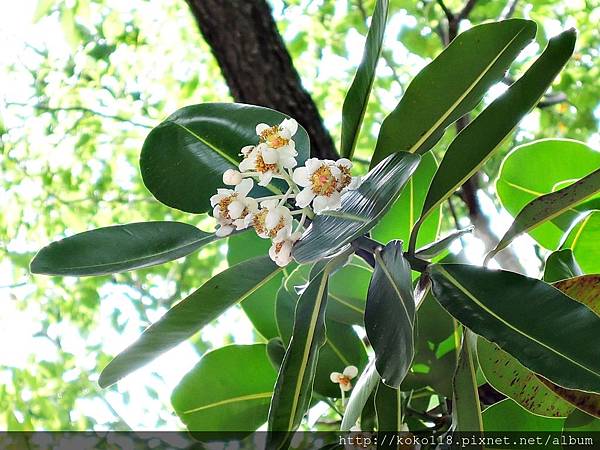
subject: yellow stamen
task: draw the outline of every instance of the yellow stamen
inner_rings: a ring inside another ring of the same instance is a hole
[[[267,232],[266,226],[265,223],[266,216],[268,212],[265,208],[256,213],[253,219],[252,224],[258,234],[266,234]]]
[[[323,165],[313,173],[311,177],[311,183],[313,192],[317,195],[323,195],[329,197],[336,190],[337,182],[330,169],[327,165]]]
[[[348,186],[349,186],[352,181],[352,177],[350,171],[347,167],[340,165],[336,167],[338,167],[342,173],[338,185],[338,189],[340,190]]]
[[[261,173],[265,173],[269,171],[274,172],[278,171],[277,170],[277,165],[275,164],[269,164],[265,163],[263,158],[262,155],[257,155],[256,160],[255,167],[257,172]]]
[[[220,213],[223,218],[227,219],[231,219],[230,215],[229,214],[228,207],[232,202],[237,195],[237,193],[234,193],[220,200],[218,204],[220,209]]]
[[[289,142],[289,140],[282,137],[279,133],[279,126],[273,126],[263,131],[260,135],[260,142],[268,144],[270,148],[277,149],[286,146]]]

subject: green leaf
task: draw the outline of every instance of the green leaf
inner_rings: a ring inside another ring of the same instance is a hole
[[[382,382],[379,382],[375,396],[375,404],[377,415],[378,432],[399,432],[403,431],[402,396],[400,390],[388,386]],[[379,448],[398,448],[393,446],[389,447],[378,447]]]
[[[408,182],[405,188],[389,210],[371,231],[373,239],[386,243],[391,240],[396,239],[408,242],[411,231],[422,210],[426,194],[438,166],[433,153],[429,152],[421,156],[421,162]],[[426,219],[421,228],[418,241],[418,245],[424,245],[434,241],[437,237],[441,223],[441,208],[439,208]]]
[[[31,271],[38,274],[79,276],[102,275],[133,270],[160,264],[180,258],[217,239],[216,235],[203,232],[191,225],[185,223],[156,221],[106,227],[81,233],[52,243],[40,250],[31,263]]]
[[[413,295],[410,265],[402,255],[402,243],[398,241],[391,241],[383,250],[374,252],[375,266],[368,293],[365,314],[365,327],[368,338],[375,352],[375,362],[377,370],[383,382],[390,387],[398,388],[402,382],[411,366],[414,355],[415,300]]]
[[[564,187],[565,183],[574,181],[586,176],[600,167],[600,152],[595,151],[585,144],[577,141],[562,139],[547,139],[526,144],[513,149],[503,161],[496,185],[496,190],[503,206],[511,215],[516,216],[529,202],[538,197]],[[569,228],[581,211],[592,209],[594,201],[583,204],[528,232],[541,246],[552,250],[556,249],[564,234]]]
[[[561,418],[551,418],[535,415],[528,412],[510,399],[506,399],[487,408],[483,413],[483,421],[486,432],[506,432],[506,429],[516,433],[531,432],[538,432],[541,430],[548,433],[561,431],[565,420]],[[560,449],[560,446],[551,445],[543,448],[556,449]],[[527,448],[532,445],[517,447],[518,448]],[[504,446],[502,448],[508,448]]]
[[[210,279],[192,294],[174,306],[155,323],[145,330],[138,340],[113,359],[100,375],[99,383],[101,387],[106,387],[116,382],[131,372],[145,365],[164,352],[190,337],[229,308],[243,300],[268,282],[280,272],[281,268],[277,266],[267,257],[258,257],[241,263],[229,268]]]
[[[573,406],[558,396],[539,379],[537,375],[522,365],[514,358],[493,344],[480,337],[477,344],[477,353],[480,366],[486,379],[495,389],[504,394],[532,413],[549,417],[566,417],[574,410]]]
[[[517,215],[513,223],[497,245],[486,257],[486,261],[488,261],[501,250],[507,247],[515,237],[529,230],[546,221],[558,216],[569,209],[594,195],[600,191],[600,169],[597,170],[567,187],[539,197],[533,200],[522,209]]]
[[[475,107],[489,88],[500,80],[511,63],[521,51],[535,37],[536,27],[535,22],[519,19],[511,19],[504,21],[479,25],[461,34],[439,55],[414,78],[396,108],[383,122],[371,163],[372,167],[390,154],[399,150],[411,153],[423,153],[430,149],[441,137],[448,126]]]
[[[258,106],[234,103],[205,103],[185,107],[177,111],[151,131],[144,143],[141,154],[140,166],[144,184],[159,201],[170,207],[193,213],[203,213],[211,210],[209,199],[219,188],[223,187],[222,174],[228,169],[235,169],[241,160],[240,151],[243,146],[258,144],[258,139],[255,130],[257,124],[262,122],[274,125],[289,117],[279,112]],[[293,138],[299,154],[297,158],[301,165],[309,156],[309,137],[301,125]],[[254,192],[258,195],[268,195],[269,191],[257,186]]]
[[[417,250],[416,255],[418,258],[429,260],[437,256],[449,248],[450,245],[458,238],[468,233],[472,232],[474,228],[472,225],[468,227],[451,233],[445,237],[427,246]]]
[[[257,331],[268,340],[279,335],[275,318],[275,299],[284,276],[283,271],[276,276],[258,290],[246,298],[241,303],[242,308]],[[230,266],[251,258],[268,254],[271,243],[269,239],[262,239],[252,230],[248,232],[236,234],[228,238],[228,242],[227,261]],[[286,270],[292,269],[288,266]]]
[[[319,273],[314,276],[300,297],[295,311],[294,326],[292,336],[279,372],[269,412],[268,425],[269,431],[284,432],[287,433],[270,433],[267,438],[267,448],[287,448],[291,435],[299,426],[301,421],[309,406],[316,370],[319,352],[326,340],[325,329],[325,312],[327,301],[327,285],[329,274],[333,267],[331,261]]]
[[[244,346],[234,345],[220,348],[204,355],[196,366],[184,376],[172,393],[171,400],[174,410],[190,431],[242,432],[235,436],[239,438],[254,431],[266,421],[271,396],[277,374],[268,360],[264,343]]]
[[[371,361],[360,376],[356,384],[353,389],[345,409],[344,414],[340,428],[341,431],[349,431],[356,423],[361,416],[363,410],[372,393],[376,387],[380,380],[380,378],[375,367],[374,361]]]
[[[457,135],[447,150],[433,179],[426,198],[422,214],[413,231],[414,239],[422,221],[463,184],[474,175],[499,147],[520,121],[538,102],[572,54],[575,45],[576,35],[574,30],[569,30],[550,40],[546,49],[542,54],[520,79],[510,86],[506,92],[494,101],[464,129]]]
[[[582,272],[574,257],[573,253],[571,249],[564,249],[553,252],[546,260],[544,271],[543,280],[547,282],[553,282],[575,277],[575,276],[582,275]]]
[[[372,274],[371,268],[359,258],[355,256],[352,258],[351,262],[340,269],[330,276],[329,289],[329,298],[327,308],[327,317],[335,321],[351,325],[364,325],[363,320],[369,282]]]
[[[600,334],[600,317],[586,307],[544,282],[507,271],[497,271],[461,264],[436,264],[428,267],[433,284],[433,295],[445,309],[468,328],[492,342],[515,357],[525,366],[564,387],[593,392],[600,392],[600,347],[587,345]]]
[[[300,263],[304,263],[318,260],[333,254],[356,238],[370,230],[390,207],[419,164],[420,156],[401,152],[390,156],[371,171],[365,178],[358,189],[346,192],[342,197],[342,205],[340,211],[329,211],[316,217],[303,237],[294,247],[293,256]]]
[[[267,354],[271,363],[276,370],[280,370],[279,369],[282,363],[285,355],[286,347],[283,341],[280,337],[276,337],[271,339],[267,343]]]
[[[564,431],[569,432],[600,432],[600,420],[581,411],[575,410],[566,420],[564,424]],[[567,449],[571,448],[576,449],[578,446],[575,445],[571,447],[562,447]]]
[[[483,432],[483,427],[476,375],[477,369],[475,355],[475,343],[476,336],[468,330],[465,330],[459,355],[455,374],[453,380],[453,424],[456,431],[463,432]]]
[[[341,155],[346,158],[352,158],[367,106],[370,93],[375,76],[376,69],[382,47],[388,14],[389,0],[377,0],[365,44],[362,60],[358,67],[353,81],[348,91],[343,105],[342,112]]]
[[[338,385],[331,382],[330,377],[331,372],[342,372],[346,366],[355,365],[361,372],[367,362],[367,354],[362,342],[353,329],[351,325],[336,322],[332,320],[330,312],[332,297],[330,292],[328,297],[326,313],[326,342],[321,348],[319,354],[313,389],[321,395],[334,398],[340,398],[340,390]],[[294,285],[302,285],[307,283],[308,273],[306,266],[298,269],[289,277],[293,279],[290,284],[281,287],[277,297],[277,325],[285,345],[289,343],[292,333],[294,321],[294,312],[299,295],[294,292]],[[341,270],[329,278],[329,290],[331,290],[331,281],[334,276],[341,272]]]
[[[592,211],[581,219],[572,229],[561,247],[571,249],[579,265],[584,273],[600,273],[600,247],[597,242],[600,242],[600,211]]]

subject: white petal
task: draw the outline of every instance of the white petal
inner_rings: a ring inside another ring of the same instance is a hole
[[[352,163],[349,159],[345,158],[341,158],[336,161],[336,165],[338,166],[342,166],[348,169],[351,169],[352,167]]]
[[[293,181],[298,185],[304,187],[306,187],[310,185],[309,173],[307,168],[305,167],[299,167],[294,170],[293,175]]]
[[[313,206],[314,212],[318,214],[328,209],[329,207],[329,198],[325,196],[319,195],[320,196],[316,196],[313,202]]]
[[[330,375],[330,380],[334,383],[339,383],[339,380],[342,375],[341,373],[336,372],[332,372]]]
[[[279,157],[278,150],[273,149],[269,148],[267,148],[262,151],[262,155],[263,161],[267,164],[275,164],[279,161]]]
[[[228,207],[228,211],[230,216],[233,220],[240,218],[245,208],[245,204],[239,200],[235,200],[230,203]]]
[[[275,208],[279,202],[277,199],[268,199],[270,200],[265,200],[261,202],[261,207],[264,208],[268,209],[270,210]]]
[[[344,375],[349,378],[351,379],[356,377],[358,373],[358,371],[357,367],[353,366],[349,366],[344,369],[343,374]]]
[[[241,230],[245,229],[249,226],[244,219],[236,219],[233,223],[237,230]]]
[[[296,205],[301,208],[303,208],[309,205],[315,196],[315,195],[311,188],[309,187],[305,187],[296,197]]]
[[[269,210],[269,211],[266,216],[265,220],[265,224],[267,228],[271,229],[277,226],[281,218],[281,215],[279,211],[278,211],[276,207],[274,210]]]
[[[344,384],[340,384],[340,387],[342,391],[346,392],[351,390],[352,388],[352,384],[349,382],[348,382]]]
[[[338,167],[334,166],[330,166],[330,170],[332,174],[335,178],[339,180],[342,174],[341,170]]]
[[[291,230],[291,225],[287,225],[277,232],[276,237],[272,240],[275,242],[279,242],[288,240],[290,236]],[[291,242],[290,244],[290,249],[291,247]]]
[[[227,169],[223,174],[223,183],[229,185],[238,185],[242,180],[242,176],[240,172],[236,170],[231,169]]]
[[[257,201],[253,198],[249,197],[246,197],[244,202],[250,213],[253,213],[257,211],[258,209],[258,205]]]
[[[311,158],[306,161],[305,165],[308,169],[309,173],[313,173],[321,167],[322,163],[323,162],[316,158]]]
[[[239,168],[241,172],[247,172],[254,171],[255,169],[255,159],[251,157],[249,157],[242,160],[239,165]]]
[[[271,128],[268,124],[262,123],[261,123],[256,126],[256,134],[259,136],[266,130],[270,128]]]
[[[273,173],[270,171],[268,171],[264,173],[259,175],[259,183],[257,183],[261,186],[267,186],[271,181],[273,177]]]
[[[252,179],[250,178],[246,178],[240,182],[235,188],[235,192],[239,194],[244,197],[248,195],[248,193],[252,190],[254,183]]]
[[[283,120],[280,126],[281,129],[286,129],[290,134],[290,136],[292,136],[296,133],[298,128],[298,124],[296,120],[292,118],[287,119]]]
[[[251,145],[250,145],[243,147],[240,151],[242,155],[247,156],[254,150],[255,146]]]
[[[291,169],[295,167],[296,167],[297,163],[296,159],[293,157],[280,157],[280,162],[279,160],[280,165],[286,169]]]
[[[220,194],[216,194],[212,196],[211,195],[210,200],[211,206],[213,206],[213,207],[219,203],[225,196],[226,195]]]
[[[360,176],[355,176],[357,177],[352,177],[352,179],[350,183],[347,187],[348,190],[352,190],[356,189],[360,186],[362,179]]]
[[[328,207],[328,209],[332,210],[336,210],[340,208],[341,206],[341,195],[338,191],[334,191],[329,198]]]
[[[216,231],[215,234],[220,237],[224,237],[227,236],[233,232],[234,229],[235,228],[229,225],[219,227]]]

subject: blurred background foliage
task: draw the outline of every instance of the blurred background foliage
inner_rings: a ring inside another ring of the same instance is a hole
[[[147,131],[179,107],[194,103],[232,100],[217,65],[184,1],[32,0],[13,7],[2,19],[2,66],[0,70],[0,342],[0,429],[26,430],[141,429],[180,429],[168,400],[172,388],[206,350],[231,342],[247,343],[263,340],[254,331],[240,308],[235,308],[194,338],[190,344],[103,393],[97,386],[97,376],[108,360],[179,299],[226,266],[226,243],[216,242],[187,259],[132,273],[86,279],[31,277],[27,267],[36,250],[53,240],[97,227],[137,221],[175,219],[212,229],[210,218],[179,213],[156,202],[142,184],[136,161]],[[535,20],[539,25],[537,45],[527,49],[507,76],[515,79],[552,35],[572,26],[579,32],[576,53],[552,89],[567,100],[533,111],[485,168],[484,191],[499,209],[492,188],[502,158],[512,146],[542,137],[571,137],[599,146],[600,53],[600,4],[599,0],[521,1],[480,0],[461,29],[510,14]],[[272,0],[273,13],[304,84],[316,102],[333,138],[339,140],[342,101],[360,58],[373,0]],[[392,0],[385,48],[367,114],[356,154],[368,159],[381,121],[392,110],[413,76],[444,47],[438,31],[445,15],[435,0]],[[463,1],[446,0],[448,8],[459,11]],[[455,227],[445,213],[442,231]],[[468,222],[464,208],[457,201],[458,215]]]

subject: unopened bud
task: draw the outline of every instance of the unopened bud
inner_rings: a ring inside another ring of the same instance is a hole
[[[232,169],[227,169],[223,174],[223,183],[227,185],[236,185],[240,184],[243,178],[240,172],[236,170]]]

